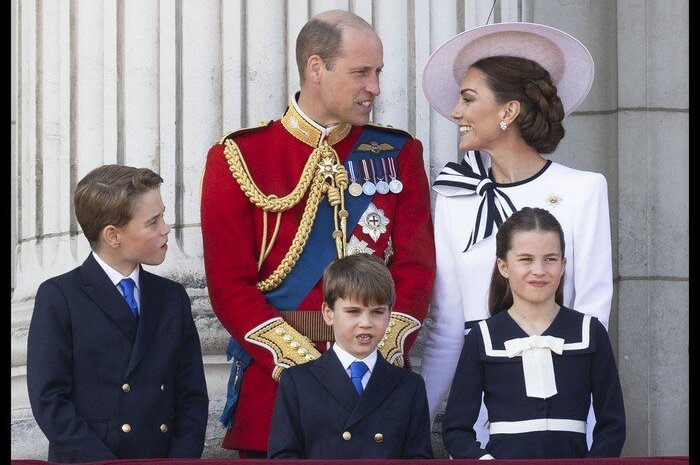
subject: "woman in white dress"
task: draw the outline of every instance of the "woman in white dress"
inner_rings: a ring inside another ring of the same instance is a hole
[[[531,23],[499,23],[475,28],[461,33],[446,42],[431,55],[424,70],[423,89],[432,108],[458,125],[460,152],[465,152],[462,163],[448,163],[436,179],[433,187],[437,194],[434,223],[437,260],[437,272],[421,369],[426,385],[430,412],[432,420],[448,395],[465,335],[473,325],[488,317],[487,298],[495,252],[495,233],[502,222],[512,213],[526,206],[547,208],[562,225],[567,246],[564,291],[564,305],[595,317],[607,328],[613,291],[610,226],[606,180],[602,174],[573,169],[542,157],[555,151],[565,132],[561,121],[584,101],[592,85],[594,70],[592,57],[584,45],[572,36],[555,28]],[[484,406],[474,427],[483,448],[488,440],[488,417]],[[588,420],[589,445],[594,418],[591,413]]]

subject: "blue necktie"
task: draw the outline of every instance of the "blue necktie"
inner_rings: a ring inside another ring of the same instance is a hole
[[[361,381],[364,375],[368,370],[367,366],[364,362],[360,361],[356,361],[350,364],[350,368],[351,376],[351,380],[357,391],[360,396],[363,392],[363,387]]]
[[[135,299],[134,292],[135,282],[130,278],[123,278],[118,284],[123,293],[124,297],[132,312],[135,318],[138,318],[139,314],[138,309],[138,305]]]

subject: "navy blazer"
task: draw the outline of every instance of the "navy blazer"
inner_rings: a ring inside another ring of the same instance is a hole
[[[430,425],[424,381],[419,375],[407,369],[391,365],[378,353],[376,364],[363,394],[359,396],[334,350],[327,350],[316,360],[284,370],[277,393],[268,444],[268,458],[340,459],[383,458],[388,459],[433,457],[430,441]]]
[[[123,297],[91,254],[82,265],[67,273],[47,280],[38,289],[28,335],[27,380],[30,402],[35,419],[49,441],[48,461],[65,462],[86,462],[121,458],[182,457],[199,458],[203,450],[208,413],[208,399],[199,338],[192,316],[190,300],[183,285],[140,269],[140,316],[137,322]]]

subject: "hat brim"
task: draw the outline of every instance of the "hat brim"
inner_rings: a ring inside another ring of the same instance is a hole
[[[555,28],[539,24],[518,22],[509,22],[482,26],[459,33],[440,46],[428,59],[423,73],[423,90],[430,104],[439,114],[451,120],[450,115],[459,97],[460,84],[466,72],[473,63],[484,57],[505,55],[527,58],[536,62],[542,66],[549,72],[563,106],[566,115],[571,114],[583,102],[591,88],[594,76],[594,63],[590,52],[579,40],[568,34]]]

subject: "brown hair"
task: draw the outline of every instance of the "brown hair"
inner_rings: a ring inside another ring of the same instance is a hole
[[[343,27],[366,27],[371,29],[371,25],[359,16],[347,11],[339,10],[331,10],[319,14],[311,18],[301,29],[296,39],[296,58],[301,84],[305,83],[305,70],[309,57],[317,54],[323,61],[327,70],[333,70],[335,61],[342,52]]]
[[[136,197],[158,188],[163,181],[161,177],[150,169],[113,164],[94,168],[78,182],[73,198],[77,220],[81,227],[85,236],[94,250],[97,245],[103,228],[109,225],[121,227],[128,223],[132,216]]]
[[[521,105],[520,113],[515,121],[524,140],[541,154],[548,154],[554,151],[565,134],[562,124],[565,114],[563,106],[549,72],[536,62],[525,58],[509,56],[494,56],[480,59],[472,65],[484,72],[488,86],[494,93],[496,99],[500,104],[516,99]]]
[[[332,309],[338,298],[349,298],[361,302],[364,306],[377,305],[387,305],[390,310],[395,301],[395,288],[393,279],[389,270],[382,260],[376,256],[363,253],[355,254],[333,261],[325,270],[323,276],[323,297],[326,304]]]
[[[526,207],[512,214],[500,227],[496,235],[496,257],[505,260],[507,253],[512,247],[512,240],[515,233],[533,231],[557,233],[560,242],[561,256],[564,257],[565,247],[564,233],[560,224],[554,216],[547,210],[540,208]],[[489,314],[493,315],[509,308],[513,305],[513,296],[507,279],[500,274],[497,264],[494,264],[489,292],[488,302]],[[563,290],[564,276],[562,276],[555,294],[555,302],[563,306]]]

